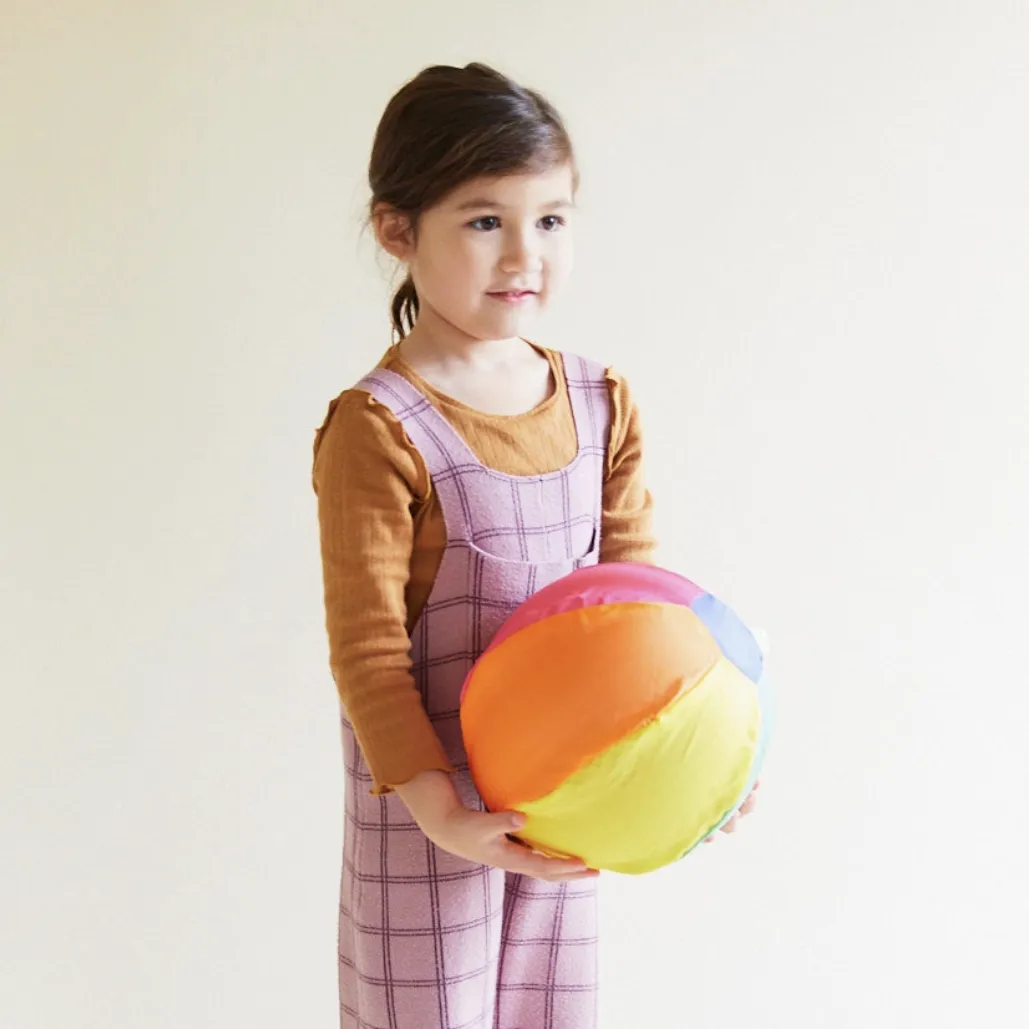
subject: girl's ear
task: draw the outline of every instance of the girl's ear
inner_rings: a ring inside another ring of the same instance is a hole
[[[372,223],[378,243],[386,252],[399,261],[407,263],[414,254],[414,233],[410,217],[385,204],[378,204],[372,212]]]

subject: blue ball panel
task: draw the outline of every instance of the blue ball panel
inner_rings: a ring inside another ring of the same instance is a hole
[[[703,594],[691,603],[691,609],[711,633],[725,656],[754,683],[758,683],[762,675],[763,658],[755,638],[738,617],[725,605],[710,594]]]

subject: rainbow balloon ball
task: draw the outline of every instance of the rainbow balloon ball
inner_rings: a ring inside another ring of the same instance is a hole
[[[519,837],[541,853],[579,857],[593,868],[637,875],[661,868],[684,856],[731,817],[752,790],[763,760],[771,725],[771,702],[762,653],[753,635],[727,606],[683,577],[653,565],[603,564],[575,572],[534,594],[503,625],[468,676],[461,699],[461,726],[473,780],[488,810],[522,812],[527,818]]]

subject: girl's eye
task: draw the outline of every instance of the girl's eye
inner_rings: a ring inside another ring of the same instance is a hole
[[[546,231],[551,232],[556,230],[565,224],[565,219],[556,215],[550,215],[544,217],[540,222],[541,227]]]
[[[495,216],[485,216],[469,223],[471,227],[477,230],[487,232],[493,231],[500,226],[499,218]]]

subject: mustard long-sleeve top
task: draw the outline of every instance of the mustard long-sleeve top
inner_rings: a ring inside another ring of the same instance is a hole
[[[444,518],[424,461],[391,411],[364,391],[351,388],[333,400],[314,442],[313,482],[318,504],[326,618],[332,674],[378,792],[386,792],[426,770],[451,768],[418,694],[411,671],[410,635],[429,596],[447,542]],[[556,471],[571,462],[579,446],[559,353],[538,347],[550,362],[556,388],[538,407],[520,416],[497,416],[479,412],[441,393],[420,377],[392,347],[378,365],[406,377],[442,413],[485,465],[506,474],[522,476]],[[612,417],[603,493],[601,560],[650,562],[656,546],[651,531],[651,498],[643,479],[640,419],[625,381],[610,368],[607,372]]]

